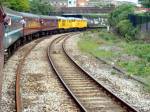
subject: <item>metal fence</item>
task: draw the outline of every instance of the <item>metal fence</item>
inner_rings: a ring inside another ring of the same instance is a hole
[[[131,22],[132,22],[133,26],[137,27],[138,25],[140,27],[141,31],[146,32],[150,32],[150,15],[140,15],[130,14],[128,17]]]

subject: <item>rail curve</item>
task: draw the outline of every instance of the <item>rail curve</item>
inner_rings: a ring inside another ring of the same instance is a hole
[[[114,94],[106,88],[101,84],[93,77],[77,64],[74,60],[65,49],[65,42],[67,38],[71,38],[70,37],[75,34],[68,34],[58,38],[54,39],[50,45],[48,49],[48,54],[49,60],[53,68],[63,85],[67,90],[68,92],[76,102],[82,110],[86,112],[91,111],[97,112],[102,111],[112,111],[112,110],[116,112],[121,111],[134,112],[138,112],[138,110],[131,106],[126,102]]]

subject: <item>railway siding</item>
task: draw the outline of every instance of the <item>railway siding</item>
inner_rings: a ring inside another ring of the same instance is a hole
[[[104,85],[111,91],[121,98],[127,102],[131,105],[143,112],[149,112],[150,108],[150,94],[143,89],[143,85],[134,80],[131,79],[122,75],[118,72],[113,70],[112,67],[98,60],[90,55],[80,52],[80,51],[77,45],[78,41],[80,40],[79,35],[75,35],[77,36],[73,36],[73,37],[66,40],[66,44],[67,52],[69,52],[70,56],[81,66],[89,73],[94,77],[101,83]],[[111,75],[112,71],[116,73],[115,75]]]

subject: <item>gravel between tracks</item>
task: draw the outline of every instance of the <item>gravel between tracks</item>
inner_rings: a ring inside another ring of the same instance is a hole
[[[18,65],[20,61],[23,57],[28,49],[29,49],[34,45],[36,41],[34,41],[30,43],[25,45],[25,46],[22,47],[16,52],[15,53],[7,62],[4,67],[4,75],[2,89],[2,97],[1,108],[0,106],[1,110],[0,112],[13,112],[17,111],[15,109],[15,86],[16,74],[16,70]]]
[[[140,110],[142,112],[150,112],[150,94],[144,90],[144,89],[143,85],[142,85],[136,81],[128,78],[124,76],[119,74],[118,72],[114,70],[109,66],[103,63],[91,56],[87,54],[81,52],[78,48],[77,43],[80,40],[79,35],[76,35],[66,41],[66,47],[68,51],[75,60],[86,70],[96,78],[104,85],[110,90],[133,106]],[[111,74],[114,73],[116,74]]]
[[[59,81],[57,77],[53,72],[52,68],[49,65],[48,59],[47,56],[47,49],[50,44],[50,42],[53,40],[50,38],[48,38],[38,44],[30,53],[26,59],[24,65],[21,77],[21,93],[23,104],[23,112],[51,112],[49,111],[56,112],[74,112],[79,111],[77,107],[68,95],[67,93],[60,82]],[[59,36],[57,35],[52,37],[55,38]]]
[[[50,38],[48,38],[38,44],[30,53],[26,59],[24,64],[23,66],[23,70],[21,76],[21,92],[23,102],[22,107],[23,105],[23,111],[21,112],[51,112],[49,111],[56,112],[79,112],[79,110],[76,105],[71,99],[71,98],[66,91],[62,85],[59,81],[57,77],[53,72],[52,68],[49,64],[47,56],[47,48],[52,40],[53,39],[61,35],[57,35]],[[36,41],[34,41],[20,48],[8,61],[5,65],[4,70],[3,88],[2,91],[2,103],[0,107],[1,108],[0,112],[16,112],[15,105],[15,86],[16,72],[17,66],[22,58],[24,57],[26,51],[29,50]]]

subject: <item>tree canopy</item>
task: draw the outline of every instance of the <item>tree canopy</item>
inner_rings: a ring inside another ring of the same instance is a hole
[[[109,18],[109,22],[113,28],[115,28],[118,33],[123,37],[124,37],[128,40],[132,40],[136,38],[136,35],[138,31],[138,28],[134,28],[132,24],[128,19],[128,15],[132,13],[134,13],[134,11],[135,7],[132,5],[124,4],[118,7],[110,14]]]
[[[150,0],[139,0],[142,5],[146,8],[150,8]]]
[[[134,8],[136,8],[132,5],[130,5],[124,4],[119,6],[111,13],[109,18],[110,24],[114,26],[117,25],[118,21],[119,23],[120,21],[128,18],[128,14],[133,13],[134,12]]]
[[[27,0],[0,0],[0,4],[1,3],[5,6],[11,9],[18,11],[24,12],[28,12],[36,14],[40,14],[47,15],[55,9],[49,4],[44,2],[41,1],[43,0],[29,0],[31,1]]]
[[[21,11],[28,12],[30,9],[30,5],[28,0],[2,0],[3,5],[4,5],[12,9],[17,11]]]
[[[32,0],[30,3],[31,8],[30,11],[31,13],[40,14],[47,15],[55,9],[49,4],[45,2],[44,3],[40,0]]]

